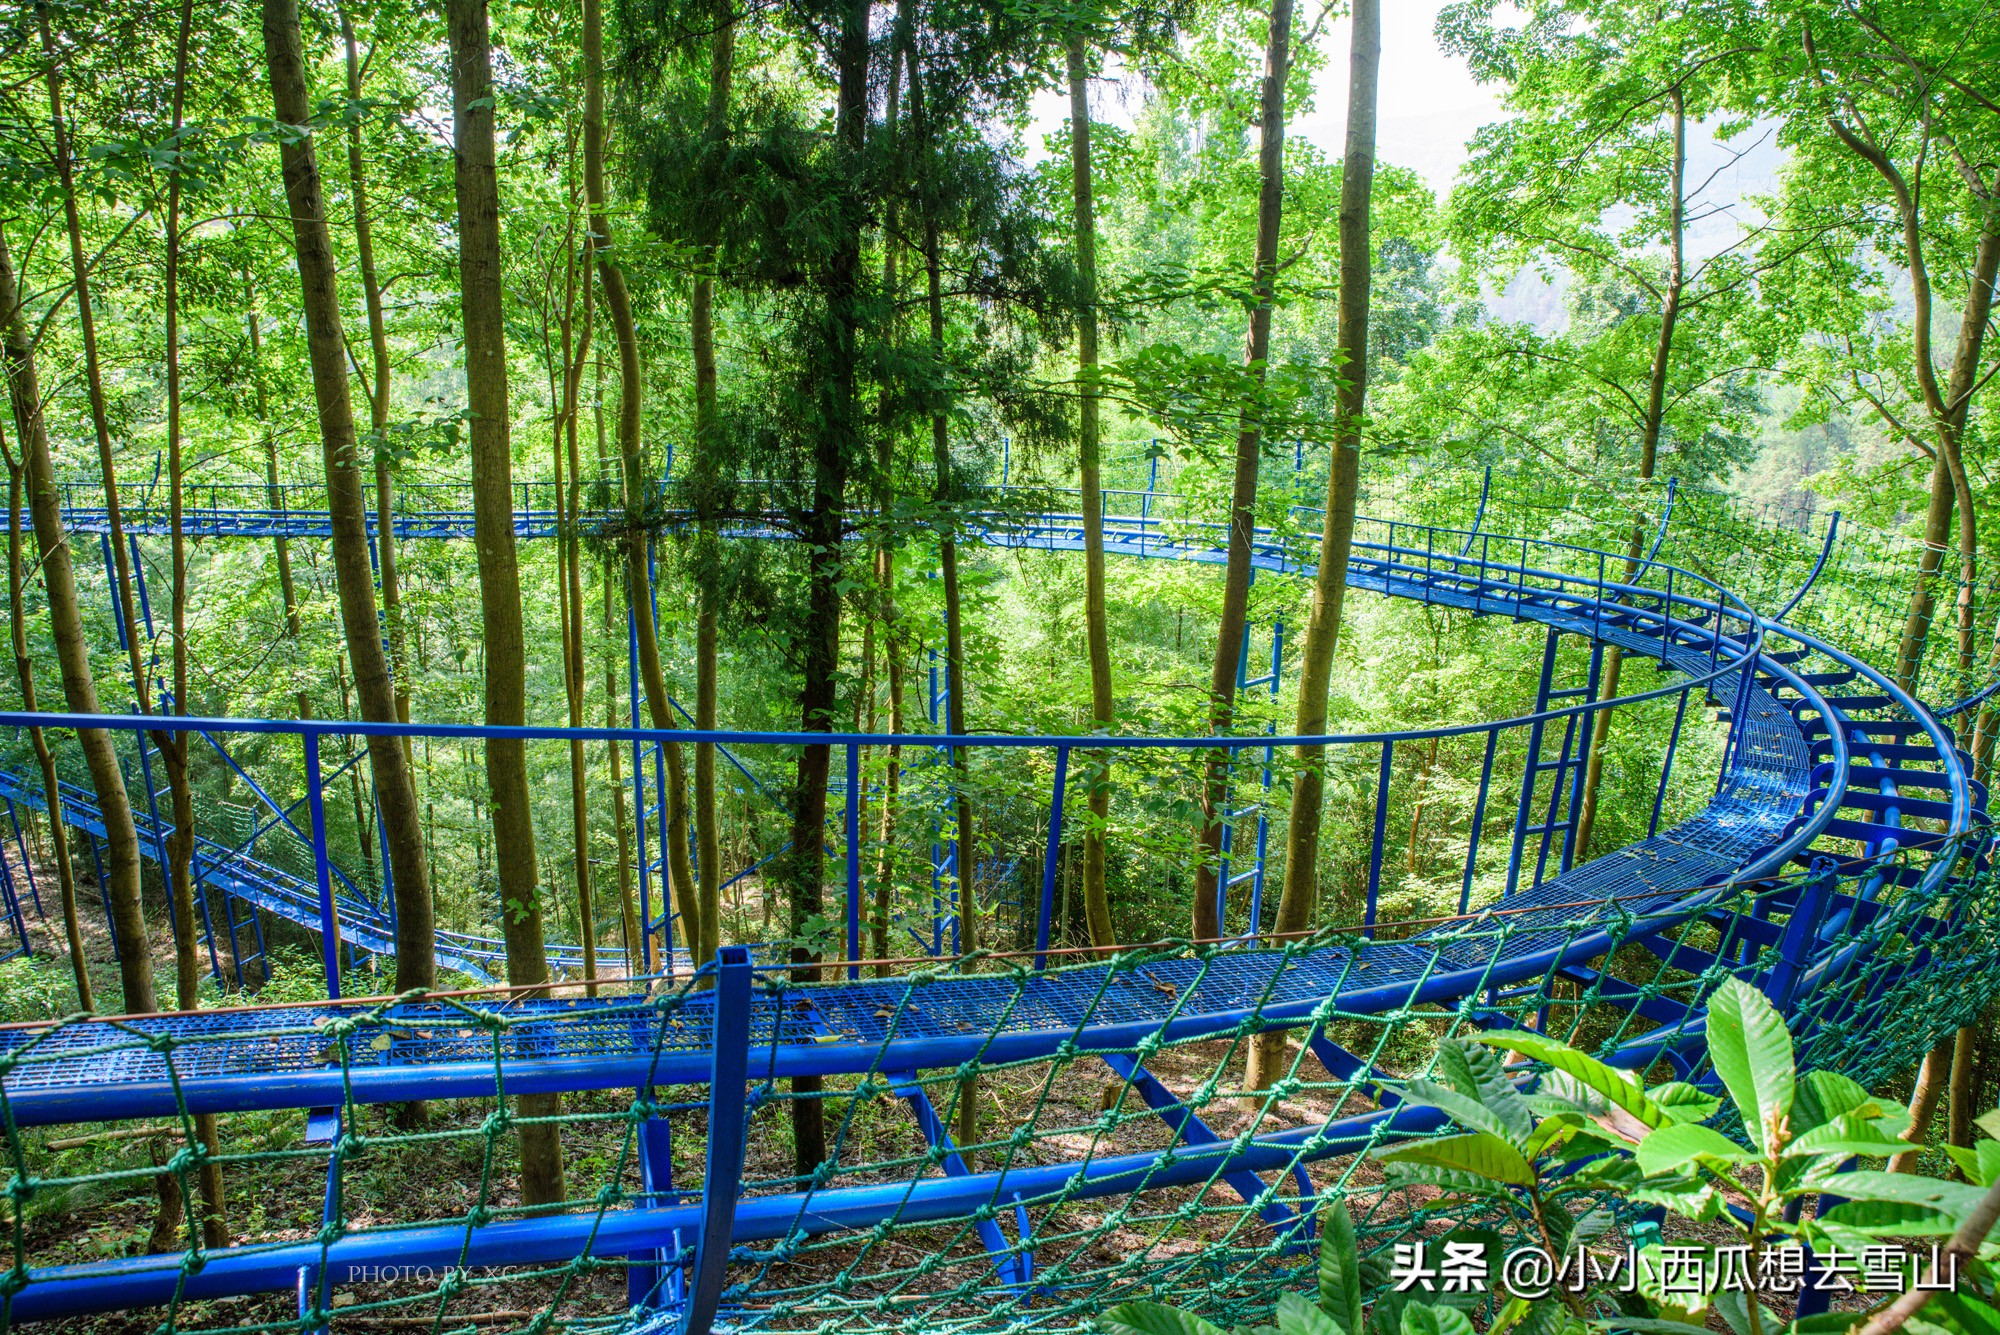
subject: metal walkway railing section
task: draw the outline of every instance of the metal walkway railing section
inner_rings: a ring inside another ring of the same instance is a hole
[[[747,950],[616,998],[422,996],[54,1024],[0,1030],[0,1110],[10,1134],[16,1209],[66,1180],[38,1162],[40,1126],[142,1117],[319,1109],[303,1150],[223,1154],[224,1162],[325,1172],[325,1224],[312,1237],[142,1258],[48,1264],[23,1241],[0,1282],[9,1321],[160,1304],[170,1329],[341,1329],[347,1320],[435,1316],[443,1329],[505,1284],[543,1319],[629,1330],[787,1329],[1007,1331],[1074,1326],[1128,1296],[1196,1303],[1224,1323],[1262,1318],[1276,1284],[1306,1264],[1317,1201],[1344,1194],[1371,1249],[1439,1223],[1355,1170],[1369,1148],[1441,1131],[1441,1116],[1402,1105],[1383,1082],[1423,1072],[1438,1040],[1462,1029],[1527,1026],[1590,1046],[1612,1063],[1712,1084],[1703,1042],[1706,996],[1728,976],[1750,980],[1786,1012],[1807,1063],[1875,1082],[1972,1017],[2000,975],[2000,895],[1987,868],[1986,795],[1951,733],[1896,684],[1835,644],[1766,620],[1723,588],[1658,560],[1470,529],[1366,521],[1357,535],[1349,582],[1390,597],[1536,624],[1546,637],[1534,713],[1512,720],[1324,739],[699,734],[743,753],[825,744],[856,774],[863,747],[960,745],[1047,780],[1036,951],[828,982],[754,967]],[[1052,937],[1058,863],[1079,767],[1104,751],[1124,774],[1224,750],[1259,764],[1302,740],[1318,741],[1374,820],[1365,885],[1351,923],[1292,940],[1160,943],[1064,964]],[[506,1115],[413,1137],[375,1129],[370,1104],[591,1090],[565,1114],[565,1138],[593,1137],[603,1175],[554,1211],[506,1203],[493,1188],[511,1124]],[[1381,912],[1398,755],[1437,743],[1466,758],[1472,803],[1454,911],[1413,921]],[[1669,718],[1644,838],[1595,858],[1577,843],[1577,812],[1596,714],[1611,707]],[[488,1166],[476,1199],[361,1227],[345,1211],[342,1181],[356,1162],[405,1171],[456,1143]],[[198,719],[177,727],[298,737],[310,776],[326,736],[568,738],[569,731]],[[363,938],[334,884],[318,803],[313,806],[314,881],[273,897],[320,929],[334,982],[338,940]],[[1216,528],[1157,518],[1107,520],[1107,550],[1147,558],[1220,561]],[[1080,548],[1073,516],[996,517],[979,535],[997,546]],[[849,956],[858,954],[863,844],[851,819],[828,861],[843,879]],[[1270,1029],[1297,1040],[1270,1089],[1241,1089],[1244,1046]],[[826,1129],[825,1158],[796,1168],[776,1110],[812,1105]],[[1599,699],[1601,654],[1609,647],[1659,668],[1659,686]],[[1298,574],[1310,534],[1262,532],[1257,568]],[[140,729],[143,719],[4,714],[1,725]],[[297,1305],[267,1319],[215,1300],[256,1295]],[[1563,643],[1590,651],[1580,685],[1559,685]],[[673,1146],[674,1129],[706,1140],[699,1178]],[[204,874],[243,877],[243,898],[270,891],[218,854]],[[584,737],[650,742],[647,730],[590,729]],[[1693,746],[1689,702],[1717,723]],[[186,1175],[203,1157],[190,1141],[171,1170]]]

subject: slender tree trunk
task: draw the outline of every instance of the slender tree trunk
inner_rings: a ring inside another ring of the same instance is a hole
[[[835,209],[841,230],[822,281],[829,346],[818,385],[820,424],[812,439],[813,467],[812,495],[799,532],[809,554],[802,637],[802,678],[798,698],[802,732],[832,732],[837,710],[843,531],[848,462],[854,453],[857,434],[856,367],[861,322],[861,209],[859,195],[868,106],[869,0],[849,0],[835,52],[839,84],[834,145],[845,164],[848,194]],[[789,931],[794,940],[792,978],[798,982],[819,981],[821,952],[805,943],[809,922],[822,914],[829,745],[802,745],[796,767],[789,856],[781,860],[780,880],[789,890]],[[792,1123],[796,1172],[812,1174],[826,1157],[822,1079],[816,1075],[793,1079]]]
[[[485,656],[485,720],[489,725],[520,726],[526,722],[525,650],[512,483],[495,137],[495,102],[486,0],[446,0],[454,111],[454,184],[458,206],[460,275],[473,479],[474,518]],[[549,978],[537,879],[537,859],[524,742],[495,737],[484,744],[510,984],[540,984]],[[522,1200],[531,1205],[551,1205],[564,1197],[561,1145],[553,1123],[521,1126]],[[518,1102],[523,1117],[551,1117],[560,1109],[557,1095],[523,1095]]]
[[[394,526],[392,462],[384,440],[390,414],[391,366],[382,292],[375,262],[361,126],[357,119],[348,129],[347,143],[356,243],[356,264],[363,290],[371,351],[372,387],[365,392],[369,403],[377,522],[377,540],[383,617],[386,622],[397,719],[407,723],[411,717],[408,658]],[[347,97],[357,104],[362,96],[363,68],[349,11],[343,3],[338,9],[346,61]],[[413,751],[410,737],[402,739],[407,761]]]
[[[584,630],[580,570],[580,459],[578,429],[582,370],[588,355],[594,312],[589,267],[590,242],[586,238],[580,319],[566,307],[561,323],[562,371],[559,418],[552,433],[558,536],[558,577],[565,692],[569,727],[579,730],[583,725],[587,687],[583,643]],[[578,737],[569,742],[573,874],[587,994],[597,996],[596,920],[589,857],[588,771],[585,743]],[[575,286],[572,264],[571,294]]]
[[[337,279],[313,139],[308,131],[281,146],[281,162],[292,222],[325,470],[337,591],[347,649],[363,719],[373,722],[398,722],[397,706],[374,600],[357,441],[349,397]],[[436,985],[434,911],[409,754],[393,737],[373,736],[366,739],[396,898],[396,987],[400,991]],[[263,18],[276,120],[296,128],[310,125],[309,95],[295,0],[264,0]]]
[[[1346,359],[1337,395],[1334,443],[1313,598],[1304,643],[1294,732],[1303,737],[1326,733],[1331,668],[1340,630],[1357,500],[1367,370],[1367,343],[1371,274],[1371,220],[1380,42],[1380,0],[1353,0],[1349,100],[1339,216],[1339,349]],[[1273,928],[1279,935],[1308,930],[1317,918],[1319,842],[1324,803],[1324,746],[1301,745],[1297,750],[1284,879]],[[1264,1089],[1281,1076],[1287,1063],[1286,1032],[1278,1030],[1254,1038],[1246,1070],[1245,1087]],[[1265,245],[1266,224],[1260,215],[1259,272],[1275,254],[1279,203],[1277,182],[1267,174],[1264,185],[1270,243]],[[1265,125],[1282,129],[1284,61],[1274,56],[1266,90]],[[1281,161],[1267,146],[1267,173]],[[1273,41],[1281,27],[1274,4]],[[1268,306],[1259,308],[1268,327]]]
[[[63,834],[61,798],[53,756],[42,728],[28,729],[42,779],[44,799],[49,815],[65,934],[80,1010],[94,1011],[94,1000],[80,933],[74,874],[68,839]],[[23,549],[22,500],[26,467],[0,439],[9,478],[8,553],[10,629],[17,676],[22,695],[23,712],[38,712],[33,667],[27,644]]]
[[[895,539],[888,522],[894,499],[895,435],[885,424],[877,436],[875,456],[875,506],[882,529],[874,556],[877,610],[883,629],[883,653],[889,700],[888,734],[900,736],[904,727],[904,646],[894,593]],[[893,742],[888,746],[877,830],[877,855],[871,904],[870,952],[877,961],[887,960],[896,867],[895,836],[902,746]],[[906,46],[913,0],[900,0],[885,96],[883,130],[892,152],[901,128],[901,102],[904,62],[896,52]],[[883,231],[883,292],[894,307],[900,292],[894,198],[884,202],[885,224]],[[877,977],[889,977],[890,965],[878,962],[873,968]]]
[[[1684,251],[1685,211],[1686,117],[1684,94],[1678,86],[1671,90],[1673,148],[1670,173],[1668,270],[1663,295],[1660,326],[1649,371],[1648,390],[1643,422],[1638,476],[1642,484],[1654,479],[1664,419],[1666,388],[1676,328],[1681,311],[1685,276]],[[1607,707],[1592,714],[1590,743],[1583,788],[1577,813],[1574,845],[1578,861],[1587,860],[1596,821],[1604,756],[1614,712]],[[1617,697],[1622,668],[1622,647],[1614,643],[1605,654],[1599,686],[1599,699]],[[1628,541],[1623,580],[1629,583],[1636,574],[1643,551],[1644,531],[1636,525]]]
[[[1245,343],[1245,364],[1261,386],[1268,358],[1282,214],[1285,99],[1293,9],[1292,0],[1272,0],[1265,70],[1260,101],[1260,183],[1253,283],[1255,299]],[[1228,733],[1233,723],[1238,660],[1247,620],[1258,473],[1261,456],[1261,424],[1254,413],[1245,413],[1237,436],[1228,529],[1224,595],[1209,691],[1209,729],[1214,734]],[[1204,941],[1219,938],[1222,931],[1219,877],[1222,842],[1234,755],[1224,749],[1208,753],[1202,796],[1202,816],[1192,918],[1193,936]]]
[[[269,413],[268,390],[263,368],[260,320],[251,275],[246,263],[243,273],[247,326],[250,340],[255,409],[261,429],[261,440],[265,467],[267,506],[275,512],[283,506],[283,494],[279,480],[276,438]],[[302,627],[287,538],[280,536],[273,540],[287,635],[296,653]],[[309,694],[300,681],[294,694],[297,717],[304,719],[311,717]]]
[[[46,10],[36,12],[42,46],[48,65],[46,79],[55,156],[62,193],[74,293],[82,341],[90,414],[97,446],[114,559],[114,598],[126,635],[135,692],[145,692],[145,682],[139,630],[131,594],[130,564],[120,517],[115,463],[96,340],[95,314],[75,186],[67,117],[63,107],[61,72]],[[106,772],[93,760],[92,775],[100,799],[124,810],[117,824],[106,812],[110,889],[121,952],[120,960],[127,1011],[153,1010],[158,1002],[142,916],[140,852],[136,828],[109,733],[102,733]],[[47,483],[37,480],[33,454],[37,443],[29,438],[23,449],[29,460],[29,488],[39,544],[59,540],[45,537],[39,491],[53,484],[52,470]],[[46,426],[38,393],[31,400],[42,446],[46,447]],[[118,774],[115,794],[105,791],[111,774]],[[51,617],[57,617],[53,586],[51,590]],[[93,683],[90,711],[97,712]],[[56,626],[59,650],[64,628]],[[137,735],[134,742],[143,747],[146,738]],[[65,672],[65,695],[72,694]],[[137,934],[127,936],[128,921]],[[80,610],[76,633],[81,636]]]
[[[932,452],[936,500],[940,514],[938,540],[945,629],[946,731],[953,736],[966,735],[962,602],[957,557],[958,498],[949,445],[948,408],[942,405],[931,415]],[[954,845],[956,849],[953,876],[957,891],[958,949],[962,955],[978,951],[981,925],[975,893],[976,844],[969,779],[969,751],[963,746],[947,747],[952,779]],[[940,236],[936,205],[926,184],[919,185],[930,344],[941,381],[950,375],[945,361]],[[957,1101],[958,1141],[962,1146],[978,1140],[976,1080],[962,1081]],[[924,105],[924,85],[915,49],[908,49],[909,93],[914,124],[928,145],[932,131]]]
[[[98,714],[100,710],[76,588],[70,541],[61,519],[61,498],[55,478],[34,353],[22,309],[18,283],[4,235],[0,231],[0,312],[6,312],[5,353],[11,401],[22,445],[28,493],[56,654],[68,710],[80,714]],[[106,836],[108,863],[105,874],[119,951],[123,1009],[130,1014],[158,1010],[148,931],[140,896],[140,855],[136,825],[113,741],[107,729],[81,728],[76,735],[91,776]]]
[[[1947,1037],[1939,1042],[1926,1057],[1921,1065],[1909,1105],[1910,1124],[1901,1137],[1913,1147],[1889,1158],[1886,1167],[1889,1172],[1916,1173],[1922,1148],[1926,1145],[1937,1106],[1946,1090],[1949,1069],[1955,1045],[1955,1037]]]
[[[1084,531],[1086,639],[1091,676],[1092,714],[1096,732],[1109,732],[1114,724],[1115,705],[1110,660],[1100,464],[1100,431],[1097,380],[1099,364],[1095,232],[1086,56],[1082,33],[1070,36],[1067,50],[1073,189],[1073,217],[1081,306],[1078,323],[1079,394],[1079,501]],[[1110,753],[1094,752],[1087,754],[1088,822],[1084,837],[1083,898],[1092,944],[1104,949],[1116,944],[1105,884],[1105,841],[1110,799]]]
[[[188,715],[187,562],[184,517],[179,291],[181,256],[181,172],[170,172],[165,231],[165,365],[171,524],[171,619],[174,714]],[[177,1004],[184,1011],[198,1008],[200,979],[192,869],[195,827],[192,787],[187,769],[189,735],[183,730],[166,739],[172,756],[168,766],[174,830],[169,842],[171,908],[177,920]],[[203,1247],[218,1248],[229,1245],[221,1165],[205,1160],[198,1172]],[[193,0],[181,0],[172,101],[172,124],[176,138],[182,130]],[[207,1156],[220,1153],[218,1120],[214,1113],[199,1113],[192,1119],[195,1135]]]
[[[641,679],[651,727],[665,732],[677,729],[661,662],[650,590],[649,502],[642,433],[643,369],[628,289],[617,261],[608,217],[603,164],[605,132],[602,104],[602,19],[592,20],[598,0],[588,0],[584,23],[586,105],[584,123],[585,192],[605,309],[618,347],[621,395],[617,431],[622,467],[627,598],[636,625]],[[676,904],[686,925],[699,921],[698,899],[688,850],[685,765],[680,743],[669,739],[661,745],[668,776],[664,852]]]
[[[725,463],[717,424],[717,374],[713,321],[714,279],[705,271],[695,280],[690,307],[691,341],[695,375],[696,504],[703,512],[698,530],[697,578],[698,582],[696,727],[707,732],[716,728],[720,541],[712,507]],[[717,823],[714,744],[703,742],[695,747],[695,804],[700,916],[693,935],[693,962],[697,968],[712,958],[719,946],[721,864]],[[735,36],[734,21],[720,20],[711,40],[711,71],[704,127],[711,154],[718,151],[726,133]],[[712,268],[717,259],[712,230],[719,204],[711,203],[703,209],[712,226],[704,241],[705,265]]]
[[[1965,1026],[1956,1031],[1949,1085],[1949,1144],[1968,1149],[1973,1146],[1974,1118],[1979,1114],[1976,1106],[1979,1029],[1973,1026]]]
[[[637,977],[641,970],[642,934],[638,919],[632,863],[632,845],[621,766],[623,743],[613,740],[608,745],[616,843],[619,898],[626,953],[626,977]],[[603,574],[603,628],[605,640],[604,681],[607,728],[620,727],[613,608],[614,577],[608,559]]]

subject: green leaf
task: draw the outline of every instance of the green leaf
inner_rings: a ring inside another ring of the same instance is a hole
[[[1685,1082],[1675,1081],[1647,1089],[1648,1097],[1674,1122],[1702,1122],[1714,1115],[1721,1105],[1721,1099]]]
[[[1193,1314],[1159,1303],[1141,1301],[1122,1304],[1103,1315],[1100,1324],[1115,1335],[1225,1335],[1221,1328]]]
[[[1483,1132],[1521,1148],[1521,1141],[1501,1119],[1475,1097],[1436,1082],[1419,1078],[1408,1081],[1402,1088],[1403,1096],[1412,1102],[1440,1110],[1469,1130]]]
[[[1277,1304],[1275,1320],[1279,1335],[1347,1335],[1344,1329],[1327,1313],[1298,1293],[1288,1292],[1281,1295]]]
[[[1956,1221],[1948,1212],[1926,1206],[1879,1200],[1847,1200],[1828,1211],[1822,1222],[1831,1231],[1836,1229],[1868,1236],[1947,1236],[1956,1230]]]
[[[1527,1030],[1511,1030],[1498,1033],[1483,1033],[1473,1036],[1474,1040],[1492,1047],[1517,1051],[1566,1073],[1650,1127],[1665,1126],[1669,1119],[1663,1111],[1653,1104],[1630,1074],[1611,1067],[1560,1042]]]
[[[1680,1179],[1659,1179],[1627,1193],[1627,1199],[1643,1204],[1657,1205],[1679,1216],[1698,1222],[1707,1222],[1720,1216],[1723,1198],[1710,1183],[1692,1178]]]
[[[1319,1214],[1320,1240],[1317,1290],[1319,1305],[1339,1326],[1344,1335],[1363,1335],[1363,1310],[1358,1251],[1352,1219],[1343,1200],[1337,1198]]]
[[[1642,1335],[1711,1335],[1705,1327],[1667,1319],[1626,1316],[1622,1315],[1604,1322],[1607,1329],[1613,1331],[1629,1330]],[[1848,1317],[1847,1324],[1852,1324],[1852,1320]]]
[[[2000,1335],[2000,1312],[1964,1289],[1935,1295],[1925,1310],[1927,1314],[1934,1315],[1941,1311],[1961,1335]]]
[[[1886,1135],[1858,1113],[1843,1113],[1797,1137],[1786,1148],[1786,1155],[1823,1155],[1841,1158],[1854,1157],[1886,1158],[1908,1148],[1908,1143]]]
[[[1506,1070],[1502,1053],[1457,1038],[1441,1044],[1437,1055],[1436,1072],[1456,1090],[1477,1100],[1494,1114],[1506,1128],[1504,1137],[1519,1145],[1529,1133],[1534,1123],[1534,1116]]]
[[[1524,1155],[1532,1161],[1553,1146],[1559,1146],[1589,1125],[1581,1113],[1561,1112],[1542,1118],[1522,1144]]]
[[[1400,1323],[1400,1335],[1474,1335],[1474,1329],[1469,1318],[1465,1313],[1454,1308],[1413,1301],[1402,1309]]]
[[[1763,995],[1739,979],[1729,978],[1709,998],[1707,1025],[1708,1044],[1713,1064],[1740,1113],[1754,1145],[1768,1153],[1782,1147],[1794,1095],[1795,1067],[1791,1037],[1780,1015]]]
[[[1449,1195],[1476,1198],[1490,1198],[1506,1195],[1504,1187],[1473,1172],[1445,1168],[1430,1164],[1406,1163],[1385,1164],[1385,1183],[1392,1189],[1416,1186],[1428,1187]]]
[[[1991,1137],[2000,1138],[2000,1109],[1994,1109],[1974,1120],[1974,1125],[1985,1132]]]
[[[1378,1155],[1384,1163],[1428,1165],[1470,1173],[1510,1185],[1526,1187],[1535,1183],[1536,1176],[1532,1166],[1513,1145],[1495,1135],[1479,1132],[1430,1140],[1396,1148]]]
[[[1837,1174],[1827,1180],[1826,1189],[1851,1201],[1879,1201],[1933,1209],[1960,1219],[1972,1212],[1983,1196],[1983,1190],[1974,1186],[1878,1170],[1864,1170]]]
[[[1755,1160],[1758,1156],[1744,1149],[1714,1129],[1694,1123],[1678,1123],[1655,1130],[1639,1143],[1634,1155],[1639,1167],[1650,1176],[1675,1171],[1693,1164],[1714,1169]]]
[[[1809,1071],[1798,1078],[1791,1121],[1794,1134],[1798,1135],[1825,1124],[1842,1115],[1855,1112],[1874,1102],[1864,1087],[1846,1076],[1830,1071]]]

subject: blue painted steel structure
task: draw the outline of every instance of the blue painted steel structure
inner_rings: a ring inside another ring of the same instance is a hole
[[[728,951],[711,990],[690,993],[670,1018],[643,999],[507,1002],[516,1023],[497,1044],[458,1035],[465,1002],[375,1006],[388,1041],[333,1070],[319,1054],[313,1024],[362,1012],[334,1005],[71,1026],[41,1037],[0,1033],[0,1049],[22,1055],[0,1088],[13,1125],[282,1108],[493,1093],[707,1085],[710,1153],[699,1200],[649,1176],[643,1203],[545,1218],[372,1230],[321,1242],[211,1251],[192,1271],[175,1256],[35,1272],[6,1298],[8,1319],[22,1321],[186,1298],[296,1290],[323,1310],[340,1266],[517,1264],[592,1255],[647,1257],[652,1278],[632,1328],[705,1332],[723,1306],[729,1245],[872,1229],[885,1220],[979,1220],[997,1302],[1029,1303],[1036,1271],[1025,1201],[1105,1197],[1219,1180],[1262,1196],[1262,1174],[1437,1129],[1439,1115],[1385,1098],[1379,1111],[1337,1114],[1321,1126],[1224,1139],[1135,1063],[1121,1073],[1172,1130],[1172,1150],[973,1170],[922,1101],[922,1072],[1232,1035],[1247,1021],[1296,1029],[1336,1076],[1370,1069],[1327,1038],[1329,1018],[1439,1007],[1480,1019],[1482,1000],[1554,975],[1585,982],[1659,1022],[1610,1055],[1628,1066],[1661,1059],[1692,1075],[1701,1061],[1704,1016],[1697,1005],[1646,996],[1594,970],[1614,930],[1697,975],[1743,974],[1781,1001],[1837,986],[1857,947],[1824,948],[1831,925],[1878,918],[1882,887],[1939,887],[1958,855],[1917,864],[1887,855],[1930,848],[1986,856],[1986,795],[1948,729],[1891,680],[1834,645],[1767,620],[1719,587],[1648,556],[1626,580],[1606,575],[1624,559],[1543,539],[1364,520],[1348,573],[1354,588],[1542,625],[1547,636],[1534,713],[1514,720],[1326,739],[812,736],[844,750],[852,795],[860,745],[957,746],[1047,756],[1052,763],[1035,969],[1047,963],[1071,749],[1264,752],[1311,740],[1375,772],[1367,921],[1374,924],[1396,748],[1433,739],[1470,739],[1484,755],[1457,917],[1401,939],[1326,946],[1304,956],[1254,949],[1158,963],[1111,1015],[1083,1004],[1113,983],[1105,964],[1033,975],[1009,1015],[991,1018],[992,979],[938,978],[918,1013],[901,982],[848,980],[751,992],[748,953]],[[942,1173],[898,1181],[741,1196],[746,1071],[766,1078],[883,1074],[916,1109]],[[1673,699],[1676,743],[1693,693],[1728,703],[1713,797],[1660,832],[1670,773],[1663,763],[1648,839],[1575,864],[1575,807],[1595,711]],[[1220,526],[1159,516],[1150,493],[1136,516],[1107,518],[1107,551],[1220,564]],[[324,735],[570,738],[570,730],[189,720],[192,730],[299,736],[312,775]],[[1471,911],[1481,852],[1500,752],[1520,743],[1526,760],[1512,812],[1501,901]],[[311,901],[331,962],[343,937],[374,949],[337,895],[325,853],[325,808],[316,782],[308,793],[316,875]],[[1074,551],[1083,541],[1075,515],[995,516],[976,532],[993,545]],[[1667,683],[1614,701],[1595,698],[1603,649],[1658,661]],[[1809,868],[1781,927],[1728,906],[1742,885],[1776,882],[1791,867]],[[1258,569],[1303,574],[1298,540],[1265,531],[1255,542]],[[858,950],[859,841],[850,800],[844,850],[851,950]],[[1584,685],[1556,686],[1561,636],[1589,644]],[[171,1070],[164,1048],[122,1036],[231,1034],[230,1043],[186,1047]],[[0,725],[145,727],[145,720],[0,715]],[[792,734],[679,733],[741,748],[799,744]],[[241,877],[243,899],[271,893],[226,849],[204,874]],[[1669,933],[1691,922],[1713,922],[1723,945],[1707,955]],[[1503,914],[1506,945],[1482,957],[1466,941]],[[583,729],[583,737],[652,746],[660,735],[637,729]],[[755,1324],[756,1291],[726,1295],[738,1323]],[[1013,1242],[993,1223],[996,1202],[1020,1210]],[[89,805],[65,793],[66,819],[90,829]],[[13,801],[35,801],[27,783],[0,777]]]

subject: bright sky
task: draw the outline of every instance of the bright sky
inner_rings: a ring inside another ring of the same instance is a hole
[[[1463,62],[1442,52],[1432,33],[1443,0],[1394,0],[1383,6],[1382,54],[1378,100],[1378,160],[1417,170],[1442,196],[1466,156],[1465,143],[1478,127],[1502,115],[1497,90],[1475,84]],[[1346,19],[1330,23],[1319,39],[1328,59],[1318,78],[1314,111],[1294,118],[1289,131],[1312,141],[1334,159],[1340,156],[1345,129],[1349,34]],[[1140,106],[1137,94],[1107,80],[1092,85],[1093,116],[1101,121],[1129,125]],[[1068,116],[1067,94],[1050,92],[1037,99],[1035,123],[1030,135],[1031,157],[1040,157],[1041,136],[1061,129]],[[1300,11],[1300,26],[1312,22],[1317,5]]]

